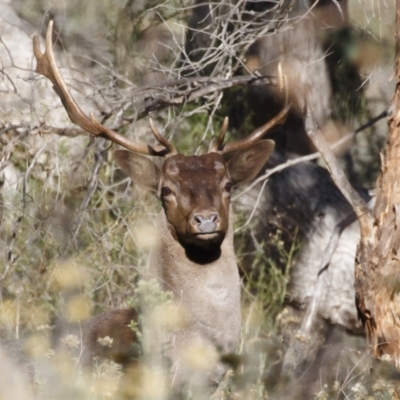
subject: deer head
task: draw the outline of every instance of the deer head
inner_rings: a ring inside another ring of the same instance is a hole
[[[229,220],[229,214],[230,194],[233,186],[253,178],[257,174],[268,158],[274,146],[272,141],[267,140],[251,146],[247,149],[230,154],[229,161],[224,154],[213,152],[199,156],[186,156],[178,154],[168,157],[160,168],[148,158],[123,150],[114,151],[114,158],[126,175],[130,177],[135,183],[143,188],[149,189],[157,193],[161,201],[168,223],[169,228],[174,238],[185,248],[192,246],[199,247],[220,245],[225,237]]]
[[[132,142],[116,132],[97,122],[93,117],[89,118],[80,108],[71,95],[57,67],[52,48],[52,20],[47,29],[45,54],[41,52],[38,37],[34,37],[34,53],[37,60],[37,72],[50,79],[71,120],[93,136],[100,136],[124,147],[129,150],[115,150],[114,156],[117,163],[125,173],[139,186],[157,193],[162,203],[171,233],[176,240],[184,247],[212,247],[221,245],[228,227],[230,195],[232,187],[238,184],[252,180],[258,173],[269,157],[274,147],[274,142],[270,140],[260,140],[265,133],[284,119],[288,109],[284,110],[272,120],[255,131],[248,137],[233,143],[224,144],[224,137],[228,124],[228,119],[226,118],[218,136],[209,153],[198,156],[185,156],[178,153],[175,147],[159,133],[150,118],[151,130],[160,144],[155,146]],[[164,157],[165,161],[161,168],[148,158],[139,154]]]

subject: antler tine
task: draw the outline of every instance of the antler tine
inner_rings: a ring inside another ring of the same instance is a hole
[[[213,143],[211,147],[210,152],[216,152],[221,151],[223,144],[223,143],[228,126],[229,122],[229,118],[227,117],[225,117],[224,121],[220,129],[220,131],[217,138]]]
[[[89,118],[81,109],[75,101],[70,92],[57,66],[53,51],[52,35],[53,29],[53,21],[50,21],[47,29],[46,38],[45,52],[42,53],[38,36],[35,35],[33,39],[33,50],[37,63],[36,72],[48,78],[53,83],[53,88],[61,100],[63,105],[67,112],[72,122],[79,126],[86,131],[95,136],[102,137],[122,146],[131,151],[147,155],[164,156],[169,152],[168,146],[154,146],[133,142],[121,135],[115,131],[104,126],[95,120],[93,116]],[[161,140],[160,144],[164,144]]]
[[[167,156],[171,156],[177,154],[178,154],[178,152],[175,146],[169,142],[166,138],[164,138],[154,125],[152,118],[149,119],[151,129],[153,133],[156,138],[168,151]]]
[[[265,133],[266,133],[275,126],[284,122],[284,120],[291,106],[289,105],[270,121],[257,129],[249,136],[247,138],[234,142],[226,144],[225,147],[222,148],[221,153],[227,153],[245,149],[249,147],[261,139]]]

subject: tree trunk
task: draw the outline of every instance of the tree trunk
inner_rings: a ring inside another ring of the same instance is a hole
[[[400,37],[400,0],[396,0],[396,50],[397,54],[396,71],[397,83],[392,105],[392,111],[388,121],[389,131],[386,148],[386,154],[382,156],[382,172],[377,182],[377,196],[372,218],[367,216],[361,224],[361,240],[356,259],[355,275],[356,303],[360,317],[365,327],[371,352],[375,357],[389,360],[399,368],[400,364],[400,61],[399,43]]]

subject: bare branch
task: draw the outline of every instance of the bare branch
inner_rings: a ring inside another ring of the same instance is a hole
[[[277,166],[267,170],[264,174],[260,176],[249,185],[242,191],[233,197],[233,201],[237,200],[240,197],[249,191],[255,186],[259,183],[267,180],[272,175],[285,169],[296,165],[300,163],[305,162],[312,161],[317,159],[322,155],[318,150],[317,152],[307,155],[288,160],[281,164],[277,165]],[[388,115],[388,110],[384,110],[384,111],[366,123],[355,130],[347,134],[339,140],[331,145],[331,148],[334,149],[342,145],[351,139],[356,135],[374,124],[381,119]]]
[[[226,79],[221,77],[217,78],[193,79],[187,80],[186,85],[190,87],[183,90],[175,90],[170,93],[166,92],[161,85],[158,90],[165,96],[159,95],[138,112],[136,118],[128,119],[123,119],[127,122],[132,122],[136,119],[137,120],[142,119],[154,111],[159,111],[172,106],[179,106],[199,99],[211,93],[213,93],[237,86],[265,85],[266,83],[271,84],[273,78],[269,77],[241,76],[237,76],[235,77]],[[171,85],[167,83],[164,85]],[[144,87],[141,91],[146,89]]]
[[[313,143],[320,153],[324,160],[336,185],[353,208],[356,214],[359,219],[362,230],[368,226],[372,216],[372,214],[365,202],[350,184],[339,164],[332,150],[324,137],[314,122],[308,107],[307,108],[307,114],[305,124],[307,133]]]

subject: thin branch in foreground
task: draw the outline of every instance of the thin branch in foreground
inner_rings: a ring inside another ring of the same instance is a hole
[[[363,125],[362,125],[354,131],[354,134],[357,134],[362,131],[370,127],[380,120],[381,119],[386,117],[389,116],[389,111],[390,110],[386,109],[379,114],[371,119]]]
[[[151,113],[175,106],[183,105],[187,103],[195,101],[208,95],[228,89],[237,86],[274,85],[272,77],[238,76],[229,79],[223,78],[214,78],[182,79],[171,82],[165,82],[153,87],[148,86],[144,88],[135,89],[131,95],[136,95],[147,96],[144,106],[136,112],[134,117],[121,117],[123,122],[116,126],[111,127],[110,129],[117,131],[123,127],[146,117]],[[75,137],[79,135],[88,135],[85,131],[76,127],[58,128],[50,126],[44,124],[38,128],[41,134],[55,133],[61,136],[70,137]],[[172,86],[176,88],[166,89]]]
[[[22,194],[20,204],[20,212],[17,218],[14,222],[11,235],[11,239],[6,255],[6,263],[4,269],[0,278],[0,292],[2,288],[3,283],[9,272],[11,267],[20,256],[17,254],[13,256],[14,243],[15,243],[19,227],[22,221],[25,214],[26,198],[26,179],[24,179],[22,185]]]
[[[201,86],[197,85],[193,85],[189,92],[187,89],[184,94],[178,91],[169,97],[161,96],[154,100],[137,113],[137,119],[141,119],[147,116],[150,112],[159,111],[168,107],[173,106],[182,105],[188,102],[192,102],[217,91],[221,91],[236,86],[248,86],[256,84],[265,84],[265,77],[243,76],[237,76],[229,79],[223,78],[210,78],[206,84]]]
[[[281,171],[285,169],[304,162],[312,161],[322,156],[318,150],[317,152],[303,156],[288,160],[280,164],[273,168],[266,170],[265,174],[260,176],[239,193],[232,198],[232,202],[236,200],[249,191],[255,186],[259,183],[264,181],[274,174]],[[382,112],[370,120],[366,123],[355,130],[347,134],[340,139],[336,142],[331,145],[331,150],[341,146],[359,133],[370,127],[383,118],[389,115],[389,110],[386,109]]]
[[[311,112],[307,106],[307,113],[305,123],[306,131],[311,140],[323,158],[327,166],[333,180],[336,185],[347,200],[354,210],[360,222],[360,226],[363,233],[369,230],[370,223],[372,220],[372,214],[365,202],[351,185],[340,166],[332,150],[311,116]]]

